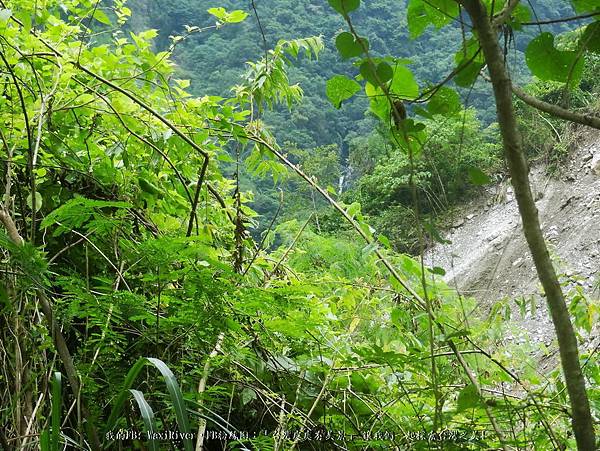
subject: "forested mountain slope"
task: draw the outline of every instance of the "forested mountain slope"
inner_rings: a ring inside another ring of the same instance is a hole
[[[343,199],[348,203],[359,202],[365,215],[375,228],[390,238],[396,250],[415,253],[417,248],[414,219],[410,213],[413,202],[407,186],[410,171],[407,156],[389,144],[389,137],[382,134],[376,118],[368,109],[368,99],[362,94],[343,102],[340,109],[334,108],[326,95],[326,81],[336,74],[357,75],[359,71],[340,56],[336,48],[336,37],[344,26],[342,18],[329,14],[327,2],[304,2],[276,0],[254,2],[255,10],[247,2],[229,0],[223,4],[229,9],[240,8],[250,14],[244,22],[192,34],[177,42],[173,57],[178,64],[177,75],[191,80],[190,90],[198,95],[230,95],[232,86],[241,83],[247,62],[258,60],[280,40],[316,35],[322,36],[325,47],[317,59],[299,58],[289,67],[290,83],[298,83],[304,94],[302,102],[290,110],[283,104],[263,113],[265,124],[285,147],[294,162],[299,162],[324,185],[345,193]],[[424,194],[421,209],[433,224],[451,206],[462,200],[473,189],[468,171],[475,167],[491,175],[504,170],[499,148],[493,99],[487,82],[480,78],[473,83],[458,89],[463,105],[474,107],[463,116],[436,123],[435,119],[429,123],[437,129],[426,148],[426,157],[417,162],[417,183]],[[393,56],[407,59],[422,91],[448,77],[461,56],[460,43],[464,31],[456,20],[440,29],[430,25],[415,39],[421,27],[408,24],[406,1],[376,0],[367,2],[355,13],[358,32],[368,38],[373,56]],[[182,0],[134,0],[129,3],[135,13],[130,25],[134,30],[149,27],[159,29],[156,46],[160,51],[172,44],[175,36],[186,36],[186,26],[207,27],[214,23],[215,18],[207,12],[212,4]],[[258,231],[262,231],[278,210],[281,189],[287,198],[278,220],[305,218],[313,212],[327,217],[326,205],[303,187],[303,182],[293,179],[275,184],[268,180],[242,175],[243,186],[254,194],[252,206],[261,215]],[[519,82],[525,83],[531,78],[526,69],[523,52],[530,40],[541,30],[555,32],[573,28],[563,23],[551,23],[538,26],[524,26],[520,33],[507,33],[505,39],[509,69]],[[530,1],[533,13],[525,18],[534,21],[573,16],[574,12],[568,1]],[[555,92],[555,86],[541,92]],[[411,111],[422,106],[417,104],[410,107]]]
[[[169,37],[185,33],[185,25],[203,27],[214,23],[214,18],[207,13],[207,9],[213,6],[247,10],[251,15],[244,23],[193,35],[178,45],[174,57],[180,68],[182,77],[192,79],[191,89],[194,94],[227,96],[230,88],[239,83],[246,62],[256,60],[280,40],[323,35],[325,48],[318,61],[302,59],[290,69],[291,83],[299,83],[305,94],[302,104],[290,112],[283,108],[274,113],[267,114],[267,123],[272,126],[280,142],[291,141],[303,149],[336,143],[347,157],[347,146],[354,137],[368,135],[376,122],[363,118],[367,103],[365,98],[358,97],[344,104],[340,110],[334,109],[325,97],[325,82],[335,74],[354,74],[335,49],[335,37],[343,26],[343,20],[329,13],[327,1],[308,2],[289,0],[262,0],[254,2],[260,25],[247,1],[231,0],[216,3],[188,0],[133,0],[129,5],[135,13],[134,28],[155,28],[160,30],[156,46],[162,50],[171,43]],[[416,40],[411,38],[411,30],[407,23],[407,0],[372,0],[365,3],[356,15],[360,33],[368,38],[374,56],[390,55],[410,59],[410,65],[423,87],[440,82],[452,71],[462,28],[456,23],[437,31],[433,26]],[[472,88],[466,88],[461,91],[465,105],[476,105],[479,117],[486,125],[495,120],[494,104],[485,82],[480,80]],[[558,0],[535,0],[529,2],[536,13],[530,20],[545,20],[574,15],[570,3]],[[522,52],[530,39],[538,32],[537,27],[529,27],[532,33],[518,34],[507,57],[514,75],[519,80],[527,79]],[[544,30],[557,32],[569,28],[563,24],[543,25]]]

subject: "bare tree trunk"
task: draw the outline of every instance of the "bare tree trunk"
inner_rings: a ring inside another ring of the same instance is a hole
[[[530,188],[527,162],[523,153],[521,136],[518,129],[512,101],[511,81],[505,66],[501,49],[498,43],[497,34],[492,25],[485,7],[480,0],[459,0],[470,15],[485,57],[492,83],[496,102],[497,114],[505,152],[522,221],[524,233],[537,270],[538,277],[544,289],[558,341],[561,361],[572,411],[572,425],[579,451],[595,451],[595,439],[593,425],[584,377],[581,369],[576,338],[562,291],[541,231],[538,214]]]
[[[512,91],[516,96],[528,105],[536,109],[547,113],[558,118],[588,126],[600,130],[600,117],[594,116],[590,114],[585,114],[577,113],[553,104],[548,103],[528,94],[520,88],[518,86],[512,85]]]

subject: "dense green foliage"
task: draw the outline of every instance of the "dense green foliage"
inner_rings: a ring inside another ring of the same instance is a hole
[[[414,174],[414,182],[420,194],[420,212],[431,217],[434,223],[436,216],[461,199],[468,190],[474,191],[469,175],[472,168],[482,168],[489,172],[500,169],[500,150],[497,142],[498,136],[493,127],[483,131],[472,110],[467,110],[464,114],[446,119],[440,117],[425,121],[434,131],[423,147],[422,154],[412,166],[406,153],[381,139],[357,139],[351,149],[350,160],[363,174],[347,197],[360,202],[364,211],[372,217],[372,225],[382,233],[391,238],[398,249],[418,253],[418,245],[415,232],[417,220],[412,213],[413,201],[410,184],[411,174]]]
[[[265,42],[268,49],[279,40],[322,35],[325,43],[325,50],[319,55],[319,61],[304,62],[289,70],[292,83],[299,83],[305,93],[303,103],[292,111],[283,109],[267,114],[267,121],[281,141],[291,141],[303,149],[322,145],[337,144],[345,155],[346,148],[354,137],[369,134],[374,122],[364,117],[365,99],[357,98],[348,103],[339,111],[332,107],[324,96],[326,82],[332,75],[352,73],[348,65],[337,53],[335,44],[336,34],[344,26],[341,17],[330,14],[326,2],[299,2],[291,0],[256,1],[256,11],[260,20],[259,26],[251,9],[249,18],[239,26],[221,29],[216,33],[199,33],[178,44],[173,56],[183,72],[192,82],[192,93],[228,96],[228,90],[238,83],[246,62],[257,59],[264,54]],[[448,75],[460,43],[461,28],[455,22],[439,30],[429,27],[415,40],[417,28],[407,26],[407,1],[372,0],[355,12],[360,35],[367,37],[374,56],[392,55],[410,59],[410,66],[423,87],[441,81]],[[206,11],[210,5],[190,0],[132,0],[129,7],[136,12],[133,22],[135,28],[156,28],[160,31],[156,46],[162,51],[172,43],[169,37],[183,34],[186,25],[202,27],[212,23],[213,19]],[[479,118],[487,125],[495,119],[494,107],[484,82],[478,82],[473,88],[467,87],[461,93],[466,104],[477,106]],[[573,15],[570,3],[557,0],[530,2],[540,19],[553,19]],[[527,37],[537,35],[537,30],[530,28],[524,36],[516,36],[509,60],[516,77],[527,77],[523,67],[523,53],[528,42]],[[219,3],[230,9],[247,9],[247,2],[228,0]],[[562,23],[543,26],[549,31],[558,32],[567,28]],[[440,26],[450,21],[440,21]]]
[[[378,172],[399,176],[405,188],[409,173],[406,162],[393,159],[386,160],[387,167],[367,169],[357,160],[367,158],[376,160],[384,155],[389,137],[377,138],[373,114],[365,114],[367,102],[364,96],[354,96],[337,109],[326,99],[326,81],[335,74],[356,75],[336,49],[336,35],[343,25],[342,18],[328,13],[328,5],[282,0],[255,3],[256,11],[248,9],[249,19],[233,27],[225,27],[213,33],[198,33],[180,41],[176,39],[190,26],[202,27],[214,22],[205,5],[187,0],[159,1],[134,0],[130,6],[137,13],[131,23],[133,29],[154,28],[160,30],[155,44],[161,51],[176,41],[173,57],[178,63],[180,76],[190,79],[192,93],[228,96],[232,86],[239,83],[247,61],[257,59],[278,40],[318,35],[323,36],[325,47],[316,61],[301,60],[289,70],[291,83],[297,83],[304,93],[302,103],[291,110],[284,106],[265,113],[264,121],[280,142],[289,142],[293,148],[304,149],[295,161],[307,158],[316,162],[318,151],[314,147],[337,145],[339,172],[344,176],[342,186],[339,180],[324,180],[309,168],[306,173],[316,176],[324,185],[353,191],[344,197],[348,203],[361,202],[379,230],[390,236],[396,249],[403,251],[415,251],[415,237],[411,227],[410,200],[402,202],[398,197],[398,181],[376,187],[381,194],[371,201],[356,193],[378,181]],[[373,56],[391,55],[408,59],[421,88],[437,83],[448,76],[460,49],[461,27],[457,23],[437,17],[436,27],[427,27],[427,21],[408,26],[407,2],[372,1],[355,11],[358,32],[367,38]],[[425,168],[418,169],[435,187],[423,186],[424,210],[436,212],[432,220],[464,195],[471,185],[466,173],[470,162],[487,173],[502,169],[498,152],[486,153],[477,140],[457,144],[463,121],[456,120],[442,127],[455,136],[439,156],[433,148]],[[270,219],[278,209],[280,188],[286,195],[285,209],[292,212],[292,217],[318,210],[318,200],[297,195],[296,183],[275,187],[267,180],[252,180],[242,176],[243,185],[255,193],[253,209]],[[496,115],[485,81],[472,79],[458,90],[465,105],[476,105],[476,118],[469,119],[470,133],[481,135],[486,143],[497,139],[487,128]],[[524,68],[524,54],[529,38],[537,34],[535,27],[528,27],[523,34],[507,36],[508,57],[515,78],[526,81],[530,76]],[[573,9],[567,2],[531,2],[536,14],[523,13],[526,19],[551,19],[573,15]],[[222,4],[228,9],[247,8],[245,2],[229,1]],[[556,32],[569,28],[564,24],[548,24],[543,29]],[[393,201],[385,211],[380,208],[383,197]],[[369,148],[366,141],[377,142],[378,149]],[[478,120],[482,123],[480,132],[472,128]],[[410,14],[419,14],[418,6],[414,6]],[[368,173],[368,180],[359,181],[360,176]],[[444,168],[431,180],[436,168]]]
[[[442,68],[412,75],[402,61],[367,61],[357,82],[366,95],[341,111],[331,128],[323,81],[344,65],[312,35],[308,19],[318,17],[327,43],[345,24],[333,8],[302,2],[276,2],[272,11],[283,29],[268,28],[266,55],[254,39],[226,40],[250,26],[251,17],[224,0],[211,16],[218,26],[202,30],[189,28],[187,41],[205,44],[161,52],[173,27],[206,16],[202,2],[160,2],[161,31],[121,32],[131,13],[122,0],[99,4],[91,0],[11,0],[0,8],[2,200],[0,206],[0,362],[0,446],[10,449],[139,449],[193,448],[197,433],[206,433],[205,449],[433,449],[495,449],[505,441],[522,449],[573,448],[567,398],[559,368],[539,374],[529,345],[512,346],[504,338],[512,313],[508,301],[498,302],[487,315],[478,315],[477,300],[461,296],[441,281],[442,268],[429,268],[392,247],[415,250],[418,238],[388,239],[405,218],[419,232],[425,218],[459,198],[470,185],[486,182],[485,173],[500,166],[494,125],[483,126],[473,110],[463,110],[450,89],[442,101],[431,100],[419,119],[397,120],[384,88],[408,101],[417,97],[412,80],[437,76]],[[369,40],[380,56],[395,52],[383,40],[407,28],[403,10],[380,0],[354,18],[388,34]],[[264,201],[266,213],[277,214],[278,194],[253,192],[259,177],[268,177],[293,193],[273,227],[252,208]],[[453,64],[454,56],[443,43],[452,35],[458,48],[461,34],[454,28],[448,35],[428,31],[432,52],[409,47],[410,54]],[[579,334],[586,336],[598,316],[598,305],[576,290],[570,294]],[[342,172],[337,146],[346,146],[355,181],[348,193],[336,194]],[[600,410],[598,356],[586,355],[585,375],[596,385],[589,391],[596,415]],[[303,78],[321,83],[302,104],[302,91],[292,83]],[[234,49],[220,80],[210,78],[226,48]],[[184,73],[193,73],[196,94],[218,87],[220,96],[193,95]],[[266,123],[273,125],[277,135],[296,143],[281,149]],[[172,440],[160,440],[152,431],[186,433]],[[331,203],[345,215],[345,222],[324,208]],[[490,424],[490,410],[504,433],[504,440]],[[151,433],[122,437],[119,429]],[[192,54],[201,65],[182,67]],[[253,60],[238,79],[243,60]],[[370,119],[361,120],[368,104]],[[299,128],[303,120],[316,127]]]

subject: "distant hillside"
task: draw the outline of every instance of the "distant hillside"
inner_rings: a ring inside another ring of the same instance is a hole
[[[348,73],[348,63],[340,59],[335,49],[334,36],[343,26],[340,16],[332,13],[326,1],[315,2],[287,0],[259,0],[255,2],[267,45],[270,49],[279,40],[319,35],[323,35],[326,46],[318,61],[301,61],[291,71],[291,81],[300,83],[305,93],[304,103],[291,113],[284,109],[268,114],[267,119],[281,142],[290,141],[304,148],[337,143],[344,153],[347,143],[354,137],[367,134],[373,129],[373,121],[365,117],[366,101],[359,97],[346,104],[339,111],[331,107],[324,94],[326,80],[335,73]],[[206,11],[210,7],[220,6],[230,9],[243,9],[251,14],[245,22],[194,35],[177,47],[175,59],[180,65],[183,76],[192,80],[192,90],[198,94],[227,95],[228,89],[237,83],[247,61],[259,59],[264,52],[263,39],[254,12],[249,9],[249,1],[233,0],[196,1],[192,0],[132,0],[129,5],[134,11],[133,28],[155,28],[159,30],[158,47],[165,48],[170,44],[169,35],[182,34],[185,25],[207,26],[215,21]],[[447,44],[460,42],[460,26],[451,25],[436,33],[427,32],[416,40],[410,40],[406,20],[406,0],[370,0],[356,14],[355,23],[360,33],[368,38],[374,55],[412,56],[411,66],[419,80],[439,81],[452,70],[457,49]],[[487,89],[480,80],[472,90],[462,90],[465,102],[477,107],[480,119],[486,124],[494,120],[494,108]],[[572,15],[570,4],[559,0],[531,1],[539,19],[562,17]],[[521,77],[522,53],[528,42],[516,42],[516,50],[509,55],[515,77]],[[532,27],[532,34],[539,32],[538,27]],[[551,31],[556,32],[561,30],[554,27]]]

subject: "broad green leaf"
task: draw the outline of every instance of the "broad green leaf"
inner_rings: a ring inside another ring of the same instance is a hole
[[[347,15],[349,13],[359,8],[360,4],[360,0],[328,0],[329,5],[339,13],[343,15]]]
[[[582,74],[584,62],[583,58],[578,58],[577,51],[562,51],[557,49],[554,45],[554,36],[550,33],[544,32],[531,41],[527,47],[525,53],[527,65],[534,75],[543,80],[547,81],[549,80],[561,82],[566,82],[570,81],[572,85],[576,85],[579,81]]]
[[[380,243],[386,248],[389,249],[391,249],[391,244],[388,238],[384,235],[379,234],[377,238]]]
[[[420,278],[422,273],[421,270],[421,265],[416,260],[411,257],[407,255],[401,254],[399,258],[400,267],[403,273],[407,275],[411,275]]]
[[[243,21],[248,17],[248,13],[242,10],[234,10],[228,14],[226,21],[228,23],[238,23]]]
[[[180,88],[185,89],[189,87],[190,85],[190,80],[188,79],[176,79],[174,80]],[[172,134],[172,130],[169,129],[171,132]]]
[[[145,178],[140,176],[138,179],[138,183],[141,189],[145,192],[152,195],[158,195],[162,193],[161,189],[151,182]]]
[[[382,89],[369,83],[365,84],[365,93],[369,98],[371,111],[377,116],[384,122],[389,121],[390,117],[390,104]]]
[[[397,142],[403,151],[407,152],[410,150],[415,157],[421,154],[423,144],[427,139],[426,128],[424,124],[419,122],[415,122],[413,118],[408,118],[401,121],[398,128],[393,128],[392,131]],[[425,223],[424,227],[427,228],[429,225]]]
[[[460,65],[461,68],[459,73],[455,76],[454,80],[456,84],[461,87],[470,87],[475,81],[479,75],[484,64],[479,62],[474,61],[469,63],[464,66]]]
[[[379,83],[377,81],[376,70],[376,66],[374,62],[367,60],[361,64],[359,69],[360,73],[364,80],[365,80],[374,86],[379,86]]]
[[[451,241],[443,238],[440,232],[436,226],[431,222],[424,222],[423,227],[436,242],[443,244],[451,244]]]
[[[13,13],[14,17],[15,17],[19,20],[20,20],[23,25],[25,31],[29,32],[31,30],[32,24],[32,15],[29,10],[28,10],[24,8],[22,9],[16,9]]]
[[[386,83],[392,79],[394,75],[394,71],[390,65],[388,63],[384,62],[380,62],[377,67],[377,75],[380,82],[385,84]]]
[[[417,115],[424,117],[428,119],[434,120],[435,119],[433,115],[428,111],[421,107],[414,107],[413,110],[413,112]]]
[[[247,387],[243,389],[241,393],[241,397],[242,405],[244,406],[256,399],[257,399],[257,395],[255,391],[252,389]]]
[[[458,4],[455,0],[428,0],[425,2],[425,8],[432,24],[437,28],[440,28],[452,22],[453,19],[458,16],[459,11]]]
[[[470,167],[468,170],[469,179],[473,184],[478,185],[482,185],[489,184],[491,181],[490,177],[486,174],[480,169],[475,167]]]
[[[469,87],[474,83],[485,63],[483,53],[480,48],[479,43],[476,38],[470,38],[455,55],[455,60],[457,64],[458,73],[454,76],[454,81],[458,86],[465,87]]]
[[[513,11],[511,15],[510,25],[513,29],[518,30],[522,29],[521,23],[531,21],[532,16],[531,9],[526,5],[520,2]]]
[[[35,208],[36,212],[40,210],[43,204],[43,200],[42,196],[39,192],[35,192]],[[32,201],[32,197],[31,192],[27,197],[26,200],[26,204],[31,210],[33,206]]]
[[[105,25],[111,25],[111,22],[109,18],[103,10],[97,9],[94,14],[94,19],[101,23]]]
[[[402,126],[403,130],[410,134],[415,134],[423,131],[426,127],[423,123],[417,122],[410,118],[403,120],[402,122]]]
[[[213,7],[215,8],[210,8],[206,11],[218,19],[224,22],[227,16],[227,11],[222,7]]]
[[[364,48],[369,49],[369,45],[368,41],[364,38],[360,38],[357,41],[352,34],[348,32],[342,32],[337,36],[336,41],[336,46],[341,56],[345,59],[361,56],[364,52]]]
[[[395,325],[401,326],[402,328],[403,324],[403,323],[406,318],[407,314],[406,310],[399,308],[395,308],[391,310],[390,318],[391,322]]]
[[[415,99],[419,94],[419,88],[412,72],[403,65],[397,64],[393,70],[393,75],[390,87],[390,93],[402,98],[403,99]]]
[[[361,230],[369,240],[373,240],[373,234],[375,231],[375,229],[369,225],[366,221],[357,219],[359,220],[357,220],[359,227]],[[361,217],[360,212],[357,217]]]
[[[375,86],[385,85],[388,81],[392,79],[393,75],[393,70],[389,64],[383,61],[378,63],[376,66],[373,61],[367,60],[361,64],[360,68],[360,72],[364,79],[370,83]]]
[[[152,40],[153,39],[158,36],[158,30],[156,29],[146,29],[148,30],[141,31],[137,36],[142,39],[146,41]]]
[[[359,83],[354,80],[342,75],[336,75],[327,81],[326,90],[326,95],[335,108],[340,108],[343,101],[344,101],[350,98],[360,91],[361,87]]]
[[[588,25],[579,41],[580,45],[585,47],[589,51],[600,53],[600,22],[596,21]]]
[[[431,114],[437,114],[447,116],[453,115],[461,111],[462,107],[460,97],[456,91],[443,85],[435,93],[428,102],[428,109]]]
[[[461,412],[462,411],[473,408],[478,406],[480,401],[480,397],[475,386],[472,384],[468,384],[465,388],[461,390],[458,396],[457,403],[457,411]]]
[[[370,255],[378,248],[378,244],[375,241],[368,244],[362,249],[361,253],[364,259]]]
[[[425,10],[424,4],[422,0],[409,0],[407,11],[407,20],[410,38],[415,39],[421,35],[430,23],[429,18]]]
[[[77,102],[82,105],[85,104],[87,104],[94,101],[96,98],[95,96],[89,93],[83,93],[76,98]]]
[[[236,10],[229,12],[223,7],[216,7],[214,8],[210,8],[206,11],[215,17],[219,20],[224,23],[237,23],[241,22],[247,18],[248,14],[244,11],[240,10]]]
[[[446,275],[446,272],[444,268],[436,266],[433,267],[429,269],[432,273],[437,275],[444,276]]]
[[[348,206],[347,211],[348,215],[352,217],[355,217],[359,212],[360,214],[361,207],[360,203],[356,202],[355,202]]]
[[[458,3],[453,0],[409,0],[407,11],[407,19],[410,38],[414,39],[422,34],[428,25],[433,25],[438,29],[450,23],[458,14]]]

